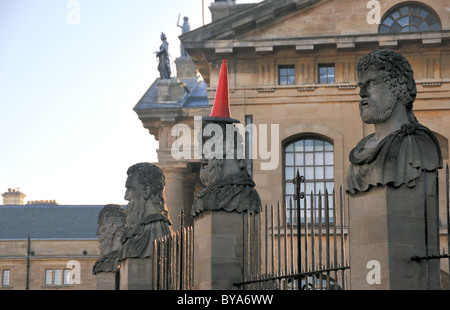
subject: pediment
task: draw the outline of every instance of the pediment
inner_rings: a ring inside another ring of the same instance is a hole
[[[285,39],[348,36],[363,35],[378,35],[378,24],[369,22],[368,17],[374,9],[368,6],[368,1],[342,0],[267,0],[190,32],[180,37],[183,43],[188,46],[195,42],[243,41],[243,45],[247,41],[277,40]],[[406,2],[405,0],[393,0],[389,1],[378,1],[380,5],[380,18],[395,5]],[[443,5],[443,0],[429,0],[425,3],[436,11]],[[447,19],[443,18],[443,24],[448,23]]]
[[[322,2],[329,2],[326,0],[266,0],[232,15],[226,17],[180,36],[180,40],[184,43],[197,42],[212,40],[224,40],[237,39],[258,30],[261,26],[273,24],[276,24],[278,20],[282,19],[286,16],[302,10],[315,4]]]

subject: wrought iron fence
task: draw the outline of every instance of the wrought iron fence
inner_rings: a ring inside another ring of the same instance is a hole
[[[242,218],[243,244],[242,281],[233,285],[243,289],[282,289],[295,290],[318,289],[326,290],[346,288],[346,276],[345,272],[349,267],[346,256],[346,239],[348,227],[344,226],[344,211],[342,197],[342,187],[339,193],[339,201],[336,203],[335,192],[329,194],[326,189],[323,194],[319,192],[317,202],[311,192],[310,200],[300,204],[300,199],[305,199],[305,195],[300,189],[300,184],[305,180],[297,173],[294,183],[296,188],[294,202],[290,199],[287,203],[268,206],[260,213],[244,213]],[[297,219],[303,219],[300,223]]]
[[[448,163],[445,170],[445,217],[445,223],[441,225],[440,220],[440,211],[439,174],[437,170],[435,173],[435,182],[436,186],[435,201],[435,205],[430,205],[428,198],[428,192],[426,172],[424,169],[422,172],[425,176],[423,186],[424,194],[424,232],[425,254],[424,256],[416,255],[411,257],[412,261],[425,263],[427,266],[427,281],[428,289],[430,289],[431,273],[430,275],[429,268],[430,260],[434,260],[447,259],[447,279],[440,279],[441,281],[441,286],[447,280],[447,287],[440,287],[450,289],[450,255],[445,253],[445,246],[440,246],[441,236],[447,244],[447,252],[450,252],[450,195],[449,184],[450,180]],[[437,222],[436,225],[429,225],[429,221],[430,213],[434,213]],[[430,230],[429,226],[436,226],[437,232],[435,233]],[[441,234],[441,227],[445,229],[446,227],[446,232],[442,231]],[[429,237],[433,235],[436,234],[437,238]],[[439,252],[433,252],[433,249]],[[431,208],[435,208],[435,210],[429,209]]]
[[[184,216],[181,210],[180,220],[181,222],[181,229],[154,241],[153,248],[152,281],[154,290],[189,290],[193,289],[193,233],[193,227],[184,227],[183,220]]]

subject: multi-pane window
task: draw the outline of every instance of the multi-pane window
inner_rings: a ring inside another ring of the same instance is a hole
[[[335,83],[335,65],[333,64],[319,64],[319,84],[331,84]]]
[[[71,283],[71,276],[70,272],[71,270],[67,268],[63,269],[56,268],[54,269],[46,269],[45,272],[45,279],[44,281],[45,285],[53,285],[57,286],[66,285],[70,285]]]
[[[284,66],[279,66],[279,85],[295,85],[295,66],[291,65],[288,65]]]
[[[323,201],[326,188],[329,194],[328,201],[332,203],[332,196],[334,185],[334,153],[333,144],[323,139],[313,137],[311,138],[302,138],[294,141],[285,146],[284,153],[284,174],[285,196],[289,209],[289,201],[294,199],[295,190],[293,180],[297,170],[300,175],[305,177],[305,181],[302,185],[301,190],[306,194],[305,198],[301,200],[301,208],[304,209],[306,200],[308,219],[311,219],[311,197],[315,206],[314,216],[317,222],[319,217],[317,206],[320,194]],[[323,221],[325,221],[324,207],[320,215]],[[301,222],[304,223],[304,213],[302,210],[301,215]],[[332,212],[330,209],[329,220],[332,221]],[[293,217],[294,222],[297,222],[295,211]]]
[[[379,29],[379,33],[389,33],[412,32],[419,32],[428,31],[441,30],[441,24],[436,14],[429,9],[418,4],[409,4],[394,9],[382,20]]]
[[[51,269],[46,269],[45,272],[45,285],[52,285],[53,283],[53,276],[52,278],[53,270]]]
[[[2,272],[2,287],[7,287],[11,286],[11,270],[9,269],[3,269]]]
[[[252,152],[253,152],[252,146],[253,142],[253,116],[251,115],[246,115],[245,118],[245,129],[246,127],[245,136],[245,153],[246,167],[248,172],[251,177],[253,176],[253,156]]]
[[[64,285],[68,285],[72,284],[71,279],[71,270],[66,268],[65,270],[64,268],[63,283]]]

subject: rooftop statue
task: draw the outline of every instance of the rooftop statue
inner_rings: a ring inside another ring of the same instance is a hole
[[[125,230],[126,218],[125,210],[120,205],[106,205],[100,212],[98,216],[98,227],[97,232],[101,257],[96,262],[93,267],[93,274],[101,272],[114,272],[117,270],[118,262],[118,251],[120,247],[120,240]]]
[[[351,194],[367,191],[372,187],[380,185],[385,185],[414,187],[423,170],[432,171],[442,167],[442,157],[439,144],[435,136],[429,129],[418,122],[413,112],[413,105],[417,92],[412,68],[405,57],[391,50],[375,50],[363,56],[357,65],[358,79],[361,99],[359,103],[360,117],[365,124],[374,124],[375,132],[362,139],[349,154],[350,165],[346,181],[346,192]]]
[[[191,29],[189,22],[189,18],[185,16],[184,19],[183,25],[180,25],[178,24],[176,25],[182,29],[182,34],[184,34],[192,30]],[[183,44],[180,44],[180,56],[183,57],[189,57],[189,56],[185,50]]]
[[[125,199],[129,202],[127,206],[126,221],[126,230],[121,239],[121,248],[119,252],[119,259],[123,260],[127,258],[144,258],[152,256],[153,241],[171,233],[171,224],[165,202],[164,192],[165,188],[165,177],[162,170],[156,165],[149,163],[139,163],[132,166],[127,170],[127,174]]]
[[[163,79],[170,79],[171,76],[170,61],[168,49],[168,44],[166,36],[164,33],[161,33],[161,37],[162,43],[160,47],[159,51],[155,52],[157,57],[158,57],[159,62],[158,66],[158,70],[160,73],[160,78]]]

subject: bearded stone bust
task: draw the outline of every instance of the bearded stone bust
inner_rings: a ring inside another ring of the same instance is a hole
[[[93,273],[94,275],[100,272],[114,272],[117,270],[118,260],[118,251],[120,247],[120,240],[125,230],[126,218],[125,210],[121,206],[111,204],[103,207],[98,216],[98,227],[97,232],[101,257],[96,262],[93,267]]]
[[[375,132],[362,139],[349,154],[350,165],[346,181],[346,192],[350,194],[367,191],[372,187],[382,185],[414,187],[417,179],[423,171],[434,171],[442,167],[442,157],[439,143],[433,133],[427,128],[418,122],[413,112],[413,104],[417,93],[413,70],[405,57],[391,50],[376,50],[365,55],[361,58],[357,66],[358,78],[361,99],[359,103],[360,116],[364,123],[374,125]]]
[[[200,171],[200,178],[205,187],[197,193],[191,211],[191,216],[196,216],[203,211],[210,210],[223,210],[229,212],[235,211],[240,212],[246,211],[253,212],[260,212],[262,208],[260,198],[258,193],[255,189],[255,184],[248,172],[245,166],[245,161],[238,156],[239,151],[242,150],[242,136],[235,130],[231,130],[235,135],[232,144],[223,139],[223,152],[222,156],[212,156],[206,152],[202,160]],[[221,122],[207,121],[202,125],[214,124],[220,127],[223,133],[227,131],[226,126],[234,126],[233,124]],[[211,137],[206,136],[201,137],[203,146]],[[227,137],[224,133],[223,138]]]
[[[161,168],[154,164],[150,163],[139,163],[132,166],[127,170],[127,174],[125,200],[130,201],[127,205],[126,220],[126,230],[121,239],[121,247],[119,253],[119,259],[123,260],[126,258],[145,258],[152,257],[153,241],[171,233],[171,223],[165,201],[164,193],[165,187],[165,177]]]

